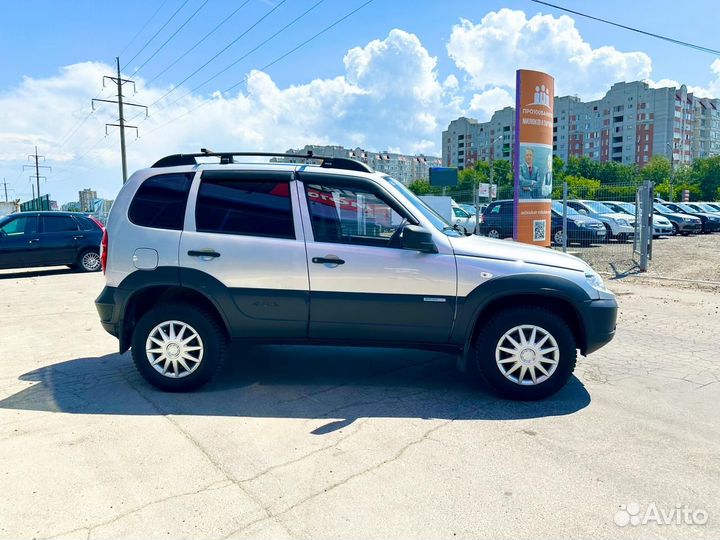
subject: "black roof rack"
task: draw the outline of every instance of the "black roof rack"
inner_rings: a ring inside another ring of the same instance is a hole
[[[348,158],[319,156],[309,152],[306,154],[295,154],[264,152],[215,152],[202,148],[200,153],[186,154],[176,154],[167,156],[159,160],[151,166],[154,168],[170,167],[188,165],[197,165],[197,157],[220,157],[220,164],[230,164],[235,163],[234,157],[239,156],[268,157],[310,160],[320,160],[320,167],[341,169],[364,172],[375,172],[368,165],[359,161]],[[289,163],[296,163],[293,161],[286,161]]]

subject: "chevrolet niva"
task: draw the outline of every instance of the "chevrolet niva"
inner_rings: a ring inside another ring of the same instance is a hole
[[[578,351],[587,356],[614,337],[617,311],[616,297],[606,289],[600,276],[581,259],[549,249],[465,234],[447,223],[400,182],[353,159],[279,154],[203,153],[171,155],[132,175],[114,202],[102,241],[101,260],[107,284],[95,302],[104,329],[118,338],[120,353],[131,349],[135,365],[147,382],[167,391],[190,391],[207,382],[223,364],[231,341],[371,346],[441,350],[457,354],[459,368],[485,381],[492,390],[504,397],[523,400],[544,398],[560,390],[572,376]],[[253,162],[258,156],[273,157],[268,163]]]

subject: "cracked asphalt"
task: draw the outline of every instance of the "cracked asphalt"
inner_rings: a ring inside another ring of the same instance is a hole
[[[539,403],[505,402],[463,381],[450,356],[414,351],[266,346],[232,350],[232,360],[211,385],[194,394],[165,394],[152,389],[136,373],[128,355],[118,356],[116,340],[102,331],[92,302],[104,283],[101,275],[75,274],[64,270],[0,271],[0,538],[707,538],[720,537],[720,350],[717,339],[720,319],[720,294],[714,289],[676,287],[670,282],[626,281],[610,283],[619,296],[621,311],[617,337],[611,344],[579,362],[576,376],[560,394]],[[679,505],[708,512],[705,525],[615,525],[614,514],[630,502],[670,511]]]

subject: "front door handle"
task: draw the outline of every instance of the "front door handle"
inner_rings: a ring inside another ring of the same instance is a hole
[[[82,235],[76,235],[78,236],[73,236],[74,241],[75,240],[78,240],[84,238],[84,236]]]
[[[28,240],[28,244],[32,244],[40,241],[40,239],[38,238],[34,238],[36,239],[32,239]]]
[[[193,257],[199,257],[203,259],[208,260],[212,258],[216,258],[220,257],[220,253],[213,250],[188,250],[187,255]]]
[[[336,256],[330,256],[332,255],[324,257],[313,257],[312,262],[316,264],[321,264],[336,265],[334,266],[345,264],[345,261]]]

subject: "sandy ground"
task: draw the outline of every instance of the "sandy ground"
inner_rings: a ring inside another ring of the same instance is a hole
[[[102,276],[53,271],[0,273],[0,532],[2,538],[633,538],[720,538],[720,368],[716,335],[720,318],[720,294],[705,289],[679,289],[671,283],[610,282],[622,305],[616,340],[578,364],[575,377],[559,395],[537,403],[506,402],[468,384],[454,369],[454,358],[439,354],[382,350],[281,347],[235,348],[228,366],[211,385],[194,394],[163,394],[148,386],[136,373],[128,356],[116,354],[116,341],[101,330],[92,301],[102,287]],[[628,524],[631,509],[640,519],[652,506],[667,513],[679,507],[708,516],[705,524]],[[687,253],[697,253],[699,238],[664,240],[676,263],[696,271],[701,263],[686,260]]]

